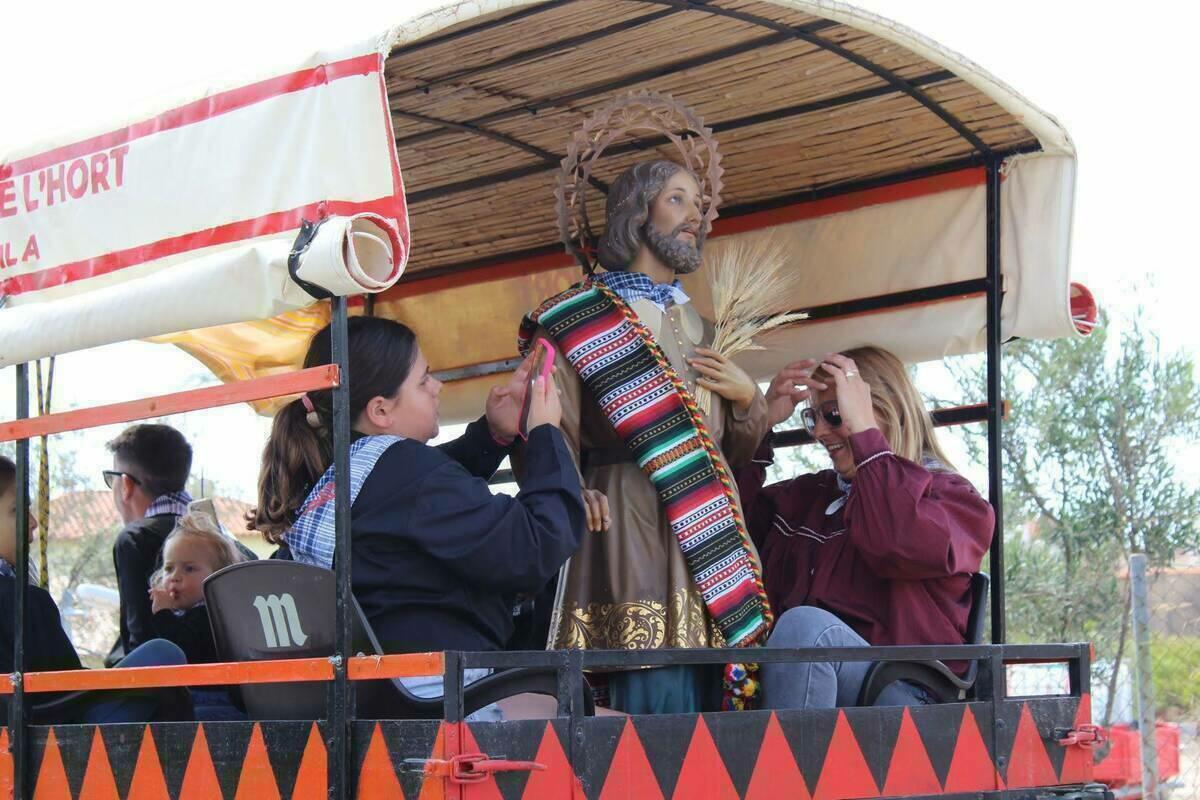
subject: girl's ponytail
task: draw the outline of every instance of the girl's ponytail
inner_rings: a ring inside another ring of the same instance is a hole
[[[312,427],[301,399],[294,399],[277,412],[263,453],[258,486],[258,506],[249,515],[248,528],[260,531],[269,542],[278,544],[283,533],[294,523],[296,514],[311,488],[332,462],[332,443],[326,427]]]

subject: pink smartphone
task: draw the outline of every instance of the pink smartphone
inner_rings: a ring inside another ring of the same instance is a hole
[[[537,380],[540,377],[548,380],[553,369],[555,360],[556,352],[552,344],[546,338],[539,338],[534,345],[534,363],[529,375],[527,387],[522,406],[518,432],[522,439],[527,439],[529,431],[528,421],[531,405],[532,393],[535,389]]]

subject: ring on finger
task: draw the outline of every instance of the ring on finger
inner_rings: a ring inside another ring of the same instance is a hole
[[[858,375],[857,371],[849,370],[845,372],[845,378],[852,378]]]

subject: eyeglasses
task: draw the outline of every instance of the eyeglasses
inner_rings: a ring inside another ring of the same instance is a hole
[[[818,411],[832,429],[840,428],[843,424],[839,409],[835,400],[831,400],[820,404],[817,408],[807,407],[801,410],[801,419],[805,429],[810,435],[814,435],[817,425],[817,415]]]
[[[140,485],[141,481],[130,473],[112,470],[104,470],[102,473],[106,485],[110,490],[119,476],[126,476],[136,485]]]

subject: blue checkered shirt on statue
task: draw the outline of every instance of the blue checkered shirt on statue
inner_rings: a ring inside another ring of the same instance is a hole
[[[627,304],[642,299],[648,299],[655,303],[664,312],[673,305],[683,305],[691,300],[681,287],[680,281],[676,280],[669,284],[656,284],[647,275],[638,272],[618,271],[598,273],[594,278],[603,283],[619,295]]]

